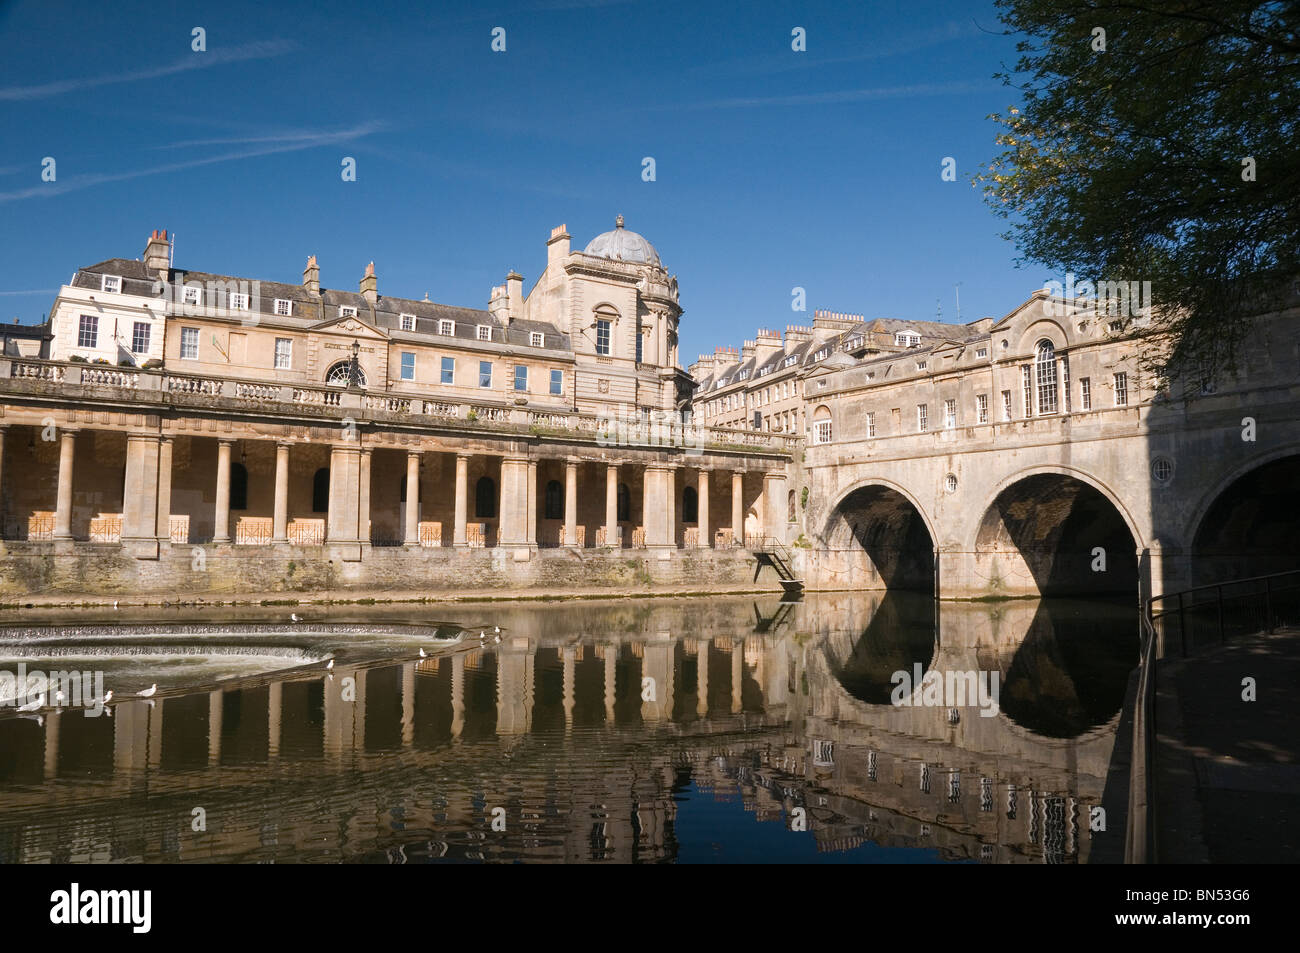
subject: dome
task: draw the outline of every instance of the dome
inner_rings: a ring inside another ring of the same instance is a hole
[[[653,245],[640,234],[624,228],[624,217],[620,215],[616,218],[615,229],[596,236],[585,248],[585,253],[610,259],[636,263],[644,263],[662,267],[659,257]]]

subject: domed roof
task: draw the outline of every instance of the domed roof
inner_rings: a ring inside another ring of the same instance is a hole
[[[615,229],[596,236],[585,248],[585,253],[610,259],[636,263],[646,263],[662,267],[658,254],[652,244],[638,233],[625,229],[623,215],[616,217]]]

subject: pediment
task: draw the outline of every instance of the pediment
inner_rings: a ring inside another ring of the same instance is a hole
[[[388,340],[387,333],[359,317],[349,316],[339,316],[318,323],[309,328],[314,332],[326,334],[337,334],[343,336],[376,340]]]

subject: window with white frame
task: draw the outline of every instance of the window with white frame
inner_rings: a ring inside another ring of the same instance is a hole
[[[400,378],[407,381],[414,380],[415,376],[415,364],[416,356],[414,352],[400,352]]]
[[[180,359],[197,360],[199,355],[199,329],[192,327],[181,328],[180,349]]]
[[[357,307],[353,306],[339,306],[339,317],[357,317],[358,311]]]
[[[563,372],[557,368],[550,371],[550,395],[561,395],[563,387]]]
[[[896,346],[909,347],[914,346],[919,344],[921,339],[918,333],[911,331],[898,331],[895,336],[895,342]]]
[[[980,394],[976,396],[977,412],[977,423],[982,424],[988,423],[988,394]]]
[[[1115,406],[1127,406],[1128,402],[1127,372],[1116,372],[1114,375],[1114,400]]]
[[[1085,411],[1091,410],[1091,400],[1090,377],[1080,377],[1081,409]]]
[[[278,316],[292,316],[292,301],[288,299],[275,299],[274,306],[274,313]]]
[[[1032,385],[1032,370],[1030,365],[1026,364],[1022,366],[1023,415],[1027,418],[1032,416],[1033,412]]]
[[[78,347],[85,348],[97,348],[98,317],[94,315],[83,315],[79,318]]]
[[[596,326],[596,337],[595,350],[598,355],[609,355],[611,352],[611,322],[603,319],[599,319],[595,322]]]
[[[1002,404],[1002,421],[1010,421],[1013,415],[1012,404],[1012,390],[1001,390]]]
[[[455,358],[445,356],[441,358],[440,377],[441,383],[449,385],[454,384]]]
[[[186,284],[183,289],[183,302],[185,305],[198,306],[202,305],[203,290],[201,286],[197,284]]]
[[[988,351],[987,347],[982,347],[976,349],[975,355],[977,359],[984,359],[988,357]]]
[[[527,391],[528,387],[528,367],[520,364],[514,367],[514,391]]]
[[[480,361],[479,378],[479,384],[480,388],[490,388],[492,384],[492,363],[488,361]]]
[[[292,340],[288,338],[276,338],[274,346],[274,365],[275,369],[290,369],[292,360]]]
[[[1035,379],[1037,391],[1037,415],[1042,416],[1055,414],[1058,410],[1057,367],[1054,347],[1051,341],[1045,339],[1038,342],[1036,349],[1035,368]]]
[[[484,325],[477,325],[477,340],[484,341],[491,341],[491,327]]]
[[[246,293],[232,292],[228,292],[227,297],[227,305],[230,310],[237,310],[246,311],[250,309],[250,296]]]
[[[146,322],[133,322],[132,343],[131,347],[132,353],[139,354],[147,353],[150,344],[151,332],[151,325]]]
[[[1061,389],[1064,396],[1064,409],[1065,413],[1070,414],[1072,407],[1072,403],[1069,368],[1069,360],[1067,356],[1060,357]]]
[[[876,417],[875,412],[868,412],[866,416],[866,436],[873,439],[876,435]]]
[[[920,403],[917,407],[917,416],[918,432],[925,432],[928,428],[928,405]]]
[[[957,403],[955,399],[946,399],[944,403],[944,423],[945,429],[952,429],[956,427],[957,417]]]
[[[408,313],[399,314],[400,330],[405,331],[415,331],[416,315]]]
[[[544,332],[530,332],[529,340],[530,342],[530,346],[537,347],[544,347]]]
[[[117,293],[121,292],[121,279],[119,276],[107,275],[103,275],[101,281],[101,288],[102,292]]]
[[[438,324],[438,334],[446,336],[453,336],[455,332],[455,324],[454,320],[448,319],[439,319]]]
[[[832,422],[830,418],[814,421],[813,432],[813,442],[817,444],[827,444],[831,442],[832,438]]]

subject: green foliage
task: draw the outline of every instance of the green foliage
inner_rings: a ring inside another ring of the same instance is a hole
[[[800,502],[801,508],[806,510],[809,497],[809,488],[806,486],[802,488],[800,496]]]
[[[997,74],[1022,95],[1018,106],[991,117],[1001,128],[995,140],[1003,149],[974,180],[990,206],[1011,221],[1006,237],[1015,241],[1025,259],[1050,267],[1063,282],[1067,272],[1096,281],[1150,281],[1155,303],[1147,366],[1165,374],[1207,380],[1219,369],[1232,369],[1247,317],[1277,307],[1293,295],[1300,270],[1300,7],[1289,3],[1236,0],[1129,5],[1085,0],[996,0],[1008,32],[1021,37],[1015,74]],[[1245,160],[1253,160],[1254,182],[1246,174]],[[1098,48],[1097,28],[1104,30],[1104,51]]]

